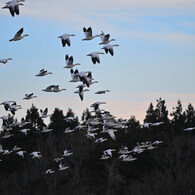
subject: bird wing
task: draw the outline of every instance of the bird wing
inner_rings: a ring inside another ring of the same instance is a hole
[[[108,50],[111,55],[113,56],[114,55],[114,51],[113,48],[111,48]]]
[[[90,26],[87,30],[87,32],[88,36],[92,37],[92,28]]]
[[[69,61],[70,64],[73,64],[73,56],[70,56]]]
[[[95,58],[98,63],[100,63],[100,59],[99,56],[96,56]]]
[[[15,37],[20,37],[23,32],[23,28],[21,28],[15,35]]]
[[[114,141],[115,139],[116,141],[116,139],[115,135],[113,131],[108,131],[108,133]]]
[[[47,115],[48,111],[48,108],[45,108],[44,113],[44,115]]]
[[[15,12],[18,16],[19,14],[19,5],[16,5],[15,8]]]
[[[110,34],[108,34],[104,36],[104,41],[108,41],[110,37]]]
[[[66,40],[67,45],[70,46],[71,46],[70,41],[70,39],[68,37]]]
[[[94,57],[90,58],[92,59],[93,64],[96,64],[96,58]]]
[[[66,44],[66,40],[62,39],[61,38],[62,45],[64,48]]]
[[[79,95],[82,102],[83,100],[83,86],[79,86]]]
[[[13,17],[14,17],[14,9],[11,5],[9,8],[9,10],[10,12]]]

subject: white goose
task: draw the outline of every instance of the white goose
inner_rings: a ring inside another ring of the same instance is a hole
[[[37,96],[33,96],[33,93],[29,94],[25,94],[25,97],[22,99],[29,100],[33,98],[37,98]]]
[[[1,58],[0,63],[6,64],[8,61],[8,60],[12,60],[12,58],[8,58],[6,59],[2,59]]]
[[[126,161],[127,162],[136,160],[138,158],[133,158],[133,156],[132,155],[128,155],[128,156],[123,158],[122,161]]]
[[[114,41],[116,40],[114,39],[109,40],[110,36],[110,34],[106,34],[105,36],[105,34],[102,30],[102,34],[101,32],[100,36],[102,42],[98,44],[100,45],[105,44],[111,43],[109,42]]]
[[[32,155],[32,159],[36,158],[41,159],[39,158],[43,156],[39,153],[41,152],[34,151],[36,152],[33,152],[29,155]]]
[[[70,129],[70,127],[69,127],[65,129],[64,133],[68,134],[74,132],[75,130],[74,129]]]
[[[66,90],[65,88],[63,89],[59,89],[59,85],[54,85],[53,90],[52,88],[52,92],[56,93]]]
[[[74,67],[75,66],[80,65],[80,63],[73,64],[74,58],[73,60],[73,56],[70,56],[70,58],[67,54],[65,57],[66,65],[67,66],[63,67],[69,69]]]
[[[32,129],[23,129],[19,131],[23,133],[26,135],[28,134],[26,133]]]
[[[64,154],[62,156],[68,157],[67,156],[73,155],[73,153],[71,153],[69,149],[65,149],[64,152]]]
[[[83,89],[83,92],[85,92],[89,91],[89,89]],[[73,93],[79,93],[79,90],[78,90]]]
[[[19,151],[17,152],[16,153],[16,154],[22,157],[23,159],[24,157],[24,153],[26,153],[26,151]]]
[[[42,128],[44,129],[40,132],[45,133],[47,133],[52,131],[54,129],[48,129],[48,127],[46,125]]]
[[[106,54],[109,52],[113,57],[114,53],[113,47],[116,47],[120,45],[116,44],[112,44],[114,45],[108,44],[106,45],[102,48],[100,49],[104,49]]]
[[[53,87],[56,85],[52,85],[48,86],[45,90],[44,88],[42,91],[49,92],[53,92]]]
[[[14,38],[13,38],[8,41],[17,41],[23,39],[24,37],[29,36],[28,34],[22,35],[23,31],[23,28],[22,28],[15,34]]]
[[[48,108],[45,108],[44,112],[42,109],[40,110],[41,118],[46,118],[52,115],[48,115]]]
[[[107,141],[107,139],[99,138],[95,140],[94,143],[101,143],[105,141]]]
[[[105,94],[106,92],[110,92],[110,90],[101,90],[96,92],[94,93],[96,94]]]
[[[115,149],[108,149],[102,152],[104,153],[104,154],[109,156],[112,157],[112,152],[117,150]]]
[[[93,36],[92,33],[92,29],[90,26],[87,30],[84,26],[83,31],[85,35],[85,38],[81,40],[84,40],[82,41],[87,40],[91,40],[95,38],[100,36],[101,35],[97,35]]]
[[[3,9],[7,9],[5,8],[9,9],[10,12],[13,17],[14,17],[15,13],[17,14],[15,15],[19,15],[19,5],[25,5],[19,2],[24,2],[24,0],[13,0],[8,2],[7,2],[5,6],[1,8]]]
[[[71,46],[70,40],[70,36],[76,36],[73,34],[66,34],[59,36],[56,38],[61,38],[62,46],[65,47],[67,43],[68,46]]]
[[[51,72],[46,71],[48,70],[41,69],[39,73],[36,75],[34,76],[39,76],[39,77],[48,75],[49,74],[54,74]]]
[[[95,64],[97,63],[95,62],[100,63],[100,59],[98,54],[105,54],[102,52],[93,52],[89,54],[86,56],[90,56],[93,63],[94,64]]]
[[[59,169],[57,170],[61,171],[65,170],[69,168],[67,165],[65,168],[64,164],[63,166],[61,162],[59,165]]]
[[[106,160],[112,157],[106,154],[102,154],[102,158],[101,156],[100,160]]]
[[[92,140],[93,139],[95,139],[95,135],[97,135],[97,133],[89,133],[89,131],[86,135],[86,137]]]
[[[45,174],[50,174],[56,172],[51,170],[51,169],[47,169],[49,170],[46,170]]]

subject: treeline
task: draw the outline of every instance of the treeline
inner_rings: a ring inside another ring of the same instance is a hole
[[[21,127],[19,122],[10,115],[8,120],[10,124],[17,124],[1,133],[0,143],[4,149],[11,151],[16,145],[22,148],[26,153],[23,158],[17,155],[13,152],[8,155],[4,155],[0,153],[0,176],[0,194],[4,195],[29,194],[45,194],[49,195],[57,194],[61,195],[68,194],[107,194],[111,195],[115,194],[150,195],[154,194],[163,195],[176,195],[195,194],[195,130],[187,132],[183,129],[190,127],[195,127],[195,110],[190,103],[185,111],[183,110],[181,101],[178,100],[177,105],[170,114],[172,119],[170,119],[165,100],[159,98],[155,106],[151,103],[146,113],[144,123],[154,123],[161,122],[162,125],[145,127],[133,116],[125,122],[125,128],[118,128],[116,134],[116,142],[107,134],[98,133],[97,137],[104,137],[108,141],[97,144],[92,140],[86,137],[86,128],[80,128],[87,124],[88,119],[93,118],[95,114],[86,109],[82,115],[81,121],[76,117],[74,112],[70,108],[65,115],[62,110],[56,108],[50,118],[50,122],[48,126],[52,131],[48,133],[41,133],[45,125],[43,119],[39,116],[39,111],[34,105],[29,109],[24,120],[30,122]],[[131,150],[141,142],[153,142],[157,140],[164,141],[154,150],[149,150],[139,154],[135,154],[136,160],[132,162],[122,162],[119,158],[118,152],[121,146],[127,146]],[[62,172],[58,172],[58,164],[53,160],[63,155],[64,150],[69,148],[74,154],[62,160],[63,164],[70,168]],[[102,152],[109,148],[113,148],[117,150],[110,159],[104,161],[100,159]],[[42,156],[40,159],[33,159],[29,154],[34,151],[40,151]],[[65,134],[64,131],[68,127],[76,131],[70,134]],[[45,171],[50,168],[56,172],[48,175]],[[25,128],[29,130],[26,136],[20,130]],[[2,137],[8,134],[14,135],[4,140]],[[101,120],[102,114],[96,113],[96,116]],[[96,125],[100,132],[102,129],[102,125]]]

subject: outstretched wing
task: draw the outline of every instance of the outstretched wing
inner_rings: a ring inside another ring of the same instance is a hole
[[[23,32],[23,28],[21,28],[15,35],[15,37],[20,37]]]

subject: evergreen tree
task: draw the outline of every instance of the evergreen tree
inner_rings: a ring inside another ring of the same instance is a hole
[[[168,116],[168,110],[166,108],[165,104],[165,100],[163,100],[160,98],[155,101],[157,101],[156,110],[155,108],[156,120],[158,122],[167,122],[169,121]]]
[[[148,109],[146,112],[147,113],[144,120],[145,123],[152,123],[156,122],[156,115],[153,104],[151,102]]]
[[[186,110],[186,122],[185,120],[186,127],[194,127],[195,125],[195,111],[191,103],[189,103],[188,108]]]
[[[65,127],[65,117],[63,113],[63,111],[58,108],[55,108],[54,112],[53,113],[50,118],[50,122],[51,121],[49,125],[49,128],[51,128],[55,131],[59,132],[60,131],[64,131]]]
[[[177,101],[177,106],[172,108],[175,110],[170,114],[173,118],[172,121],[172,122],[175,126],[182,127],[183,129],[184,125],[186,119],[185,114],[183,111],[182,104],[180,100]]]
[[[44,123],[42,119],[39,114],[38,110],[32,103],[32,107],[31,108],[27,110],[26,121],[30,121],[32,126],[36,128],[40,129],[42,128]]]
[[[68,117],[74,117],[75,115],[76,114],[72,111],[71,107],[70,109],[69,107],[66,115],[65,118]]]
[[[127,124],[128,128],[139,128],[140,126],[140,122],[137,120],[136,120],[135,116],[132,115],[128,121]]]
[[[85,122],[90,118],[91,118],[91,113],[90,113],[88,108],[84,111],[83,111],[81,119],[84,123]]]

